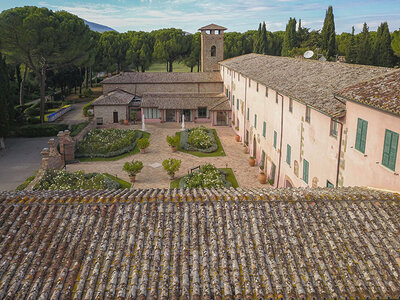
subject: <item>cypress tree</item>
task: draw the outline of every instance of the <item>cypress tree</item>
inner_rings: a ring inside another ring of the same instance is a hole
[[[261,39],[262,29],[262,25],[260,22],[259,27],[257,33],[256,39],[254,47],[254,52],[257,53],[261,53]]]
[[[287,24],[282,46],[282,50],[281,55],[283,56],[287,56],[289,55],[289,51],[293,49],[297,45],[296,36],[296,19],[294,18],[290,18],[288,24]]]
[[[387,67],[393,67],[394,61],[394,54],[393,50],[391,46],[391,38],[387,22],[383,22],[378,28],[375,38],[374,47],[374,64],[378,66]]]
[[[346,62],[351,63],[356,63],[357,61],[357,52],[355,40],[354,31],[354,25],[352,28],[352,35],[350,40],[350,44],[348,48],[346,50]]]
[[[7,67],[5,63],[5,59],[3,58],[1,52],[0,54],[0,110],[0,149],[4,148],[4,139],[8,133],[9,119],[9,115],[8,113],[9,109],[9,105],[8,101],[10,88],[9,85],[9,79]]]
[[[264,21],[263,23],[261,32],[260,47],[260,53],[265,54],[266,54],[268,49],[267,34],[266,25]]]
[[[363,29],[360,35],[359,44],[358,42],[357,52],[356,63],[361,64],[367,65],[371,65],[372,63],[372,53],[370,37],[369,29],[366,23],[363,24]]]
[[[329,6],[327,12],[326,10],[326,14],[323,27],[321,34],[322,40],[322,50],[325,51],[328,59],[332,59],[336,54],[336,41],[335,28],[333,10],[332,6]]]

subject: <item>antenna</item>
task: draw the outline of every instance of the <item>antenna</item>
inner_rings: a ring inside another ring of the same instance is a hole
[[[314,56],[314,52],[311,50],[309,50],[305,52],[303,56],[305,57],[303,58],[309,59],[313,57]]]

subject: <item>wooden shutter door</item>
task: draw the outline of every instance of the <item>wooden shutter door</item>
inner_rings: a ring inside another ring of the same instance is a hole
[[[396,160],[398,144],[399,135],[397,133],[393,132],[391,132],[391,143],[389,157],[389,168],[394,171],[395,169],[396,164]]]
[[[382,163],[383,165],[388,167],[389,165],[389,161],[391,142],[391,131],[386,129],[385,134],[384,145],[383,152]]]

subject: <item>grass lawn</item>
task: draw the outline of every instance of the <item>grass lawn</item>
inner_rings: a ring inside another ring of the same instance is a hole
[[[140,151],[139,147],[136,144],[136,147],[131,151],[117,156],[105,158],[100,157],[88,158],[84,157],[80,158],[77,159],[81,162],[101,161],[114,161],[133,155],[139,153]],[[148,138],[150,137],[150,133],[141,131],[143,134],[142,138]]]
[[[175,134],[179,136],[179,142],[177,150],[181,152],[193,155],[199,157],[211,157],[222,156],[226,156],[222,145],[217,133],[215,129],[211,129],[214,133],[215,138],[218,146],[218,148],[215,152],[209,153],[205,153],[198,151],[189,151],[185,150],[180,147],[180,136],[181,132],[178,132]]]
[[[73,103],[88,102],[102,95],[103,91],[102,86],[98,86],[100,87],[91,87],[90,89],[92,90],[93,94],[92,96],[88,97],[84,97],[80,98],[79,95],[79,91],[77,91],[77,94],[72,93],[66,97],[64,101],[68,102],[69,103]]]
[[[131,183],[114,176],[110,174],[106,173],[103,174],[105,175],[111,179],[119,183],[120,184],[120,188],[123,189],[130,189],[131,187]]]
[[[225,171],[228,175],[227,174],[226,180],[232,184],[232,187],[236,188],[239,186],[235,176],[232,169],[230,168],[220,168],[219,170]],[[175,179],[172,182],[171,180],[170,187],[171,189],[178,188],[179,188],[179,181],[180,181],[182,177]]]
[[[164,63],[154,62],[146,72],[166,72],[166,63]],[[186,66],[183,62],[174,62],[173,65],[173,72],[190,72],[190,68]],[[198,66],[194,67],[193,72],[197,72],[197,67]]]

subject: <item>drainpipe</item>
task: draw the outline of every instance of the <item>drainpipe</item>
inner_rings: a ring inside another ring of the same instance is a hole
[[[280,174],[281,168],[282,149],[283,131],[283,118],[284,102],[284,98],[282,94],[281,116],[281,127],[280,142],[280,146],[279,151],[280,149],[279,155],[278,172],[277,183],[276,187],[279,187]],[[279,97],[278,98],[279,100]]]
[[[247,111],[247,82],[248,78],[246,76],[245,79],[245,97],[244,102],[245,100],[244,110],[244,114],[243,127],[244,125],[243,134],[243,143],[245,146],[246,129],[246,125],[247,115],[246,117]]]
[[[342,137],[343,131],[343,124],[342,122],[338,122],[340,125],[340,133],[339,140],[338,157],[337,166],[336,183],[336,187],[338,187],[339,175],[340,168],[341,156]]]

